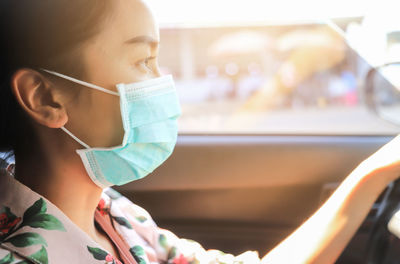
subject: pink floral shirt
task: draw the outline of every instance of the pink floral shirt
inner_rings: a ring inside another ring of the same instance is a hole
[[[0,173],[0,264],[27,264],[32,263],[43,264],[98,263],[117,264],[122,263],[103,248],[71,221],[65,214],[49,201],[16,180],[10,174]],[[191,240],[181,239],[169,231],[157,227],[148,212],[110,188],[103,191],[102,196],[97,208],[98,215],[110,217],[114,230],[131,254],[132,263],[145,264],[155,263],[184,264],[206,263],[211,264],[237,264],[244,263],[254,264],[261,263],[257,253],[249,251],[237,256],[226,254],[217,250],[206,250],[199,244]]]

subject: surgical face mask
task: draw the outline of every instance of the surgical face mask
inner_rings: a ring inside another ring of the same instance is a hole
[[[120,97],[120,105],[123,127],[125,132],[122,145],[109,148],[92,148],[74,135],[64,127],[61,129],[86,148],[75,150],[80,156],[88,174],[95,184],[103,188],[115,185],[121,185],[145,177],[163,163],[172,153],[176,144],[178,131],[177,119],[182,113],[173,80],[171,75],[161,77],[131,84],[118,84],[116,92],[51,71],[42,69],[51,74],[99,91]]]

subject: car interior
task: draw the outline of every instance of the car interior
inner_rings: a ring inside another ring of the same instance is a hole
[[[361,162],[390,140],[400,130],[395,124],[387,122],[377,110],[378,96],[383,103],[395,105],[394,100],[385,99],[383,93],[395,93],[396,89],[387,77],[370,64],[345,38],[343,33],[350,21],[336,21],[336,23],[309,23],[286,25],[256,25],[243,27],[235,25],[163,28],[161,32],[165,53],[161,50],[160,64],[175,75],[184,111],[178,143],[172,156],[146,179],[116,188],[120,192],[148,210],[160,227],[169,229],[180,236],[198,241],[206,248],[211,248],[238,255],[247,250],[257,250],[262,257],[308,218],[330,195],[347,175]],[[388,231],[386,225],[397,207],[400,189],[393,183],[381,195],[371,209],[370,213],[336,263],[395,263],[398,239]],[[296,69],[302,75],[284,90],[263,94],[257,84],[265,87],[268,80],[255,80],[263,74],[276,77],[277,73],[289,79]],[[171,60],[182,52],[192,53],[183,60]],[[248,74],[256,84],[253,91],[251,80],[243,81]],[[269,101],[272,93],[275,97],[283,96],[282,100]],[[226,78],[233,88],[222,91],[227,86]],[[245,44],[231,44],[240,42],[246,38]],[[192,65],[186,60],[192,58]]]
[[[306,21],[286,23],[261,22],[242,24],[173,24],[161,25],[161,46],[159,63],[163,71],[174,76],[184,114],[179,121],[180,130],[177,144],[173,153],[167,161],[144,179],[114,188],[148,211],[159,226],[170,230],[180,237],[196,240],[206,249],[218,249],[227,253],[238,254],[248,250],[257,250],[262,257],[314,213],[354,168],[399,133],[400,128],[395,122],[400,95],[394,76],[399,70],[397,63],[374,65],[357,46],[350,33],[364,18],[355,17],[328,21]],[[388,230],[387,223],[399,208],[400,194],[400,183],[394,182],[383,192],[358,230],[336,263],[398,263],[400,245],[397,237]],[[398,32],[391,32],[391,46],[400,43],[400,27]]]

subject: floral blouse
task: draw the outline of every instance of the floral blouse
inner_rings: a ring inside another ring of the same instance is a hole
[[[87,264],[93,263],[118,264],[123,263],[113,256],[98,244],[66,216],[60,209],[44,198],[16,180],[10,174],[0,173],[0,264],[45,264],[49,263],[56,264],[78,263]],[[197,263],[218,264],[256,264],[261,262],[257,252],[249,251],[237,256],[226,254],[217,250],[206,250],[195,241],[179,238],[169,231],[157,227],[149,213],[112,189],[104,189],[96,211],[97,215],[106,216],[111,220],[113,228],[130,253],[131,261],[124,264],[136,263],[141,264],[159,263],[176,264],[193,264]]]

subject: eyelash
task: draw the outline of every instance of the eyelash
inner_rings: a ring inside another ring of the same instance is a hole
[[[157,57],[148,57],[146,58],[138,63],[140,64],[138,65],[145,67],[147,71],[148,70],[153,71],[152,67],[149,64],[149,62],[155,59]]]

